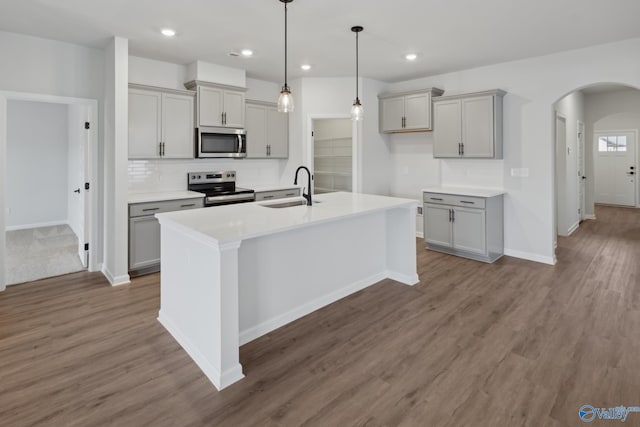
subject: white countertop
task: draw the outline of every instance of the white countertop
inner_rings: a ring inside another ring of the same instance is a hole
[[[265,185],[260,185],[256,186],[250,185],[243,185],[240,187],[253,189],[256,193],[259,192],[263,192],[274,191],[294,189],[301,188],[301,187],[291,184],[293,185],[288,186],[284,186],[272,185],[271,186]]]
[[[203,198],[205,194],[192,191],[176,191],[172,192],[161,192],[139,193],[128,193],[128,203],[141,203],[174,200],[178,200],[198,198]]]
[[[418,202],[415,200],[354,193],[336,192],[313,196],[313,206],[298,206],[283,208],[270,208],[262,205],[269,203],[288,202],[303,198],[289,198],[276,201],[246,203],[218,206],[213,209],[201,209],[155,214],[162,224],[170,224],[182,229],[188,233],[195,233],[220,243],[248,239],[323,223],[395,208],[409,208],[416,209]]]
[[[427,192],[443,194],[447,194],[463,196],[482,197],[493,197],[507,193],[503,189],[489,188],[460,187],[429,187],[422,190],[423,192]]]

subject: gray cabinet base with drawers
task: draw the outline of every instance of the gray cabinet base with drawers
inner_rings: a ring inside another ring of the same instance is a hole
[[[427,249],[443,252],[476,260],[491,263],[503,256],[504,251],[503,234],[503,198],[502,194],[490,197],[477,197],[461,195],[423,192],[423,202],[424,235]]]

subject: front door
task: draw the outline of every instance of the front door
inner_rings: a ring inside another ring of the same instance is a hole
[[[636,157],[636,131],[612,131],[610,132],[596,132],[594,148],[595,192],[595,203],[627,206],[636,206],[636,176],[637,172]]]

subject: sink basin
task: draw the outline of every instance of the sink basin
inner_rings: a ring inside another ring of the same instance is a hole
[[[266,207],[271,208],[284,208],[298,206],[302,206],[306,205],[306,200],[297,200],[295,201],[291,201],[276,203],[264,204],[260,205]]]

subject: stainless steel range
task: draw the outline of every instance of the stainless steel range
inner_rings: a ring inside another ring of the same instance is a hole
[[[211,172],[192,172],[188,173],[188,190],[204,193],[206,195],[204,205],[206,207],[247,202],[251,202],[255,200],[254,190],[236,187],[235,183],[236,175],[236,171],[215,171]]]

